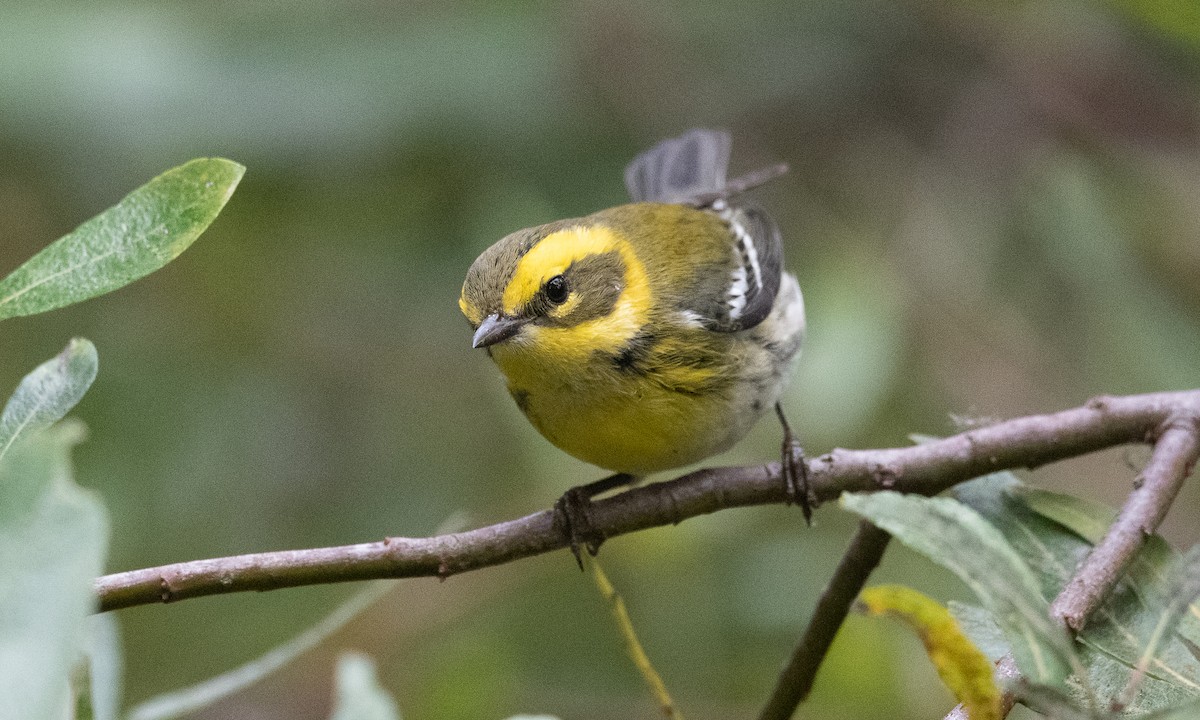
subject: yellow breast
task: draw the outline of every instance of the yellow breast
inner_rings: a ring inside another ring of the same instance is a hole
[[[729,436],[732,424],[725,415],[726,396],[722,393],[688,393],[636,375],[623,376],[599,367],[578,366],[572,378],[541,372],[504,352],[496,352],[496,360],[509,379],[509,391],[534,426],[553,444],[579,459],[613,471],[644,474],[692,463],[729,447],[737,438]],[[679,368],[680,381],[711,380],[706,373]]]

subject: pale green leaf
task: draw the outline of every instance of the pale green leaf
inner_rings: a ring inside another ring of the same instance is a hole
[[[1018,496],[1020,501],[1039,514],[1071,530],[1090,543],[1095,544],[1101,540],[1117,514],[1115,510],[1103,504],[1066,494],[1054,492],[1022,484],[1014,477],[1009,475],[1012,479],[1010,492]]]
[[[214,221],[239,182],[246,168],[234,162],[218,158],[200,158],[171,169],[138,188],[114,206],[43,249],[0,282],[0,319],[29,315],[56,309],[118,289],[156,270],[182,253]]]
[[[1092,712],[1079,707],[1076,700],[1058,688],[1022,683],[1015,688],[1017,697],[1021,703],[1033,709],[1043,716],[1052,720],[1108,720],[1110,714],[1102,711]]]
[[[21,435],[44,428],[63,418],[80,400],[92,384],[97,374],[98,357],[94,345],[85,338],[72,339],[58,356],[44,363],[25,376],[8,401],[0,418],[0,460]]]
[[[1176,629],[1191,604],[1200,593],[1200,544],[1192,548],[1177,564],[1172,580],[1171,587],[1164,600],[1163,607],[1157,611],[1158,618],[1148,638],[1145,642],[1135,672],[1121,695],[1120,705],[1125,706],[1129,704],[1148,669],[1159,655],[1161,647],[1171,643]]]
[[[356,653],[346,653],[339,658],[337,669],[334,710],[330,720],[400,720],[400,715],[394,700],[386,690],[379,685],[373,661],[367,656]]]
[[[1175,595],[1180,556],[1160,535],[1150,537],[1130,564],[1126,576],[1093,616],[1079,640],[1132,669],[1144,655],[1145,646],[1161,619],[1162,613]],[[1014,482],[1010,489],[1013,496],[1040,516],[1051,520],[1087,541],[1080,544],[1078,556],[1103,537],[1116,512],[1103,504],[1019,484]],[[1147,672],[1149,676],[1177,686],[1189,697],[1200,692],[1200,665],[1187,644],[1200,642],[1200,606],[1191,601],[1182,617],[1174,619],[1175,641],[1161,646]],[[1039,532],[1043,537],[1056,536],[1069,539],[1069,534],[1052,528]],[[1018,507],[1009,514],[1016,517],[1022,513]]]
[[[1200,702],[1189,702],[1164,710],[1156,712],[1143,716],[1143,720],[1195,720],[1200,717]]]
[[[14,444],[0,463],[0,506],[5,508],[0,524],[0,659],[0,720],[60,720],[68,693],[70,672],[81,653],[86,618],[96,606],[91,583],[102,570],[108,535],[107,513],[96,496],[76,486],[71,479],[70,449],[83,434],[79,425],[66,424],[31,434]],[[7,501],[19,497],[15,508]]]
[[[1050,620],[1047,603],[1032,572],[999,531],[972,509],[952,499],[902,495],[891,491],[868,494],[844,494],[841,501],[844,507],[865,517],[891,534],[898,540],[952,571],[962,579],[994,616],[1008,639],[1018,666],[1026,677],[1043,684],[1060,684],[1072,670],[1074,661],[1073,645],[1060,626]]]
[[[1054,598],[1091,547],[1085,537],[1101,538],[1115,512],[1101,505],[1023,485],[1010,473],[996,473],[958,486],[953,493],[1001,531],[1038,577],[1046,599]],[[1171,591],[1171,579],[1177,554],[1155,536],[1133,560],[1128,574],[1092,616],[1078,639],[1081,660],[1087,669],[1087,687],[1073,683],[1077,702],[1084,703],[1091,692],[1106,700],[1117,697],[1127,685],[1155,630]],[[1198,664],[1181,641],[1160,645],[1147,670],[1147,678],[1128,710],[1142,713],[1179,704],[1196,695]],[[1178,628],[1182,630],[1197,619],[1188,613]]]
[[[76,696],[75,706],[76,712],[74,720],[116,720],[119,716],[123,666],[117,621],[114,612],[89,615],[86,621],[83,656],[77,664],[73,685]]]
[[[1004,633],[996,623],[992,615],[984,608],[974,605],[950,601],[946,606],[964,632],[978,648],[986,654],[993,662],[1012,652]]]

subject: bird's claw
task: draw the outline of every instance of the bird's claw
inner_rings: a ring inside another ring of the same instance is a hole
[[[590,514],[591,497],[587,486],[570,488],[554,503],[555,524],[567,540],[571,551],[580,569],[583,569],[581,547],[586,549],[590,555],[595,556],[605,539],[604,534],[593,527]]]
[[[783,482],[786,501],[788,505],[799,505],[807,525],[812,526],[812,512],[817,503],[809,483],[806,460],[803,449],[795,437],[783,412],[781,405],[776,403],[776,411],[784,433],[781,454],[781,477]]]

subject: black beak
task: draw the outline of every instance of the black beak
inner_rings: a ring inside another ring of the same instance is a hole
[[[486,347],[507,339],[516,334],[527,321],[526,319],[504,317],[498,314],[491,314],[482,321],[474,335],[472,344],[473,348]]]

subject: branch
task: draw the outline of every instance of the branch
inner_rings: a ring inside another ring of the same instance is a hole
[[[1090,614],[1101,605],[1150,536],[1154,535],[1186,479],[1191,473],[1200,455],[1200,413],[1196,407],[1182,407],[1178,413],[1167,417],[1155,432],[1154,448],[1149,462],[1133,482],[1133,490],[1102,540],[1090,552],[1050,606],[1050,615],[1075,634],[1082,630]],[[1010,654],[999,660],[996,675],[1008,681],[1019,679],[1019,672]],[[1006,716],[1015,700],[1012,690],[1003,693],[1003,711]],[[947,720],[958,720],[966,715],[960,705],[947,716]]]
[[[1061,619],[1071,630],[1078,632],[1082,630],[1089,614],[1098,607],[1124,573],[1128,565],[1158,528],[1200,455],[1200,415],[1181,415],[1166,422],[1148,463],[1133,483],[1133,490],[1103,539],[1092,550],[1052,604],[1050,610],[1052,617]]]
[[[424,538],[390,538],[377,542],[337,547],[262,553],[188,562],[109,575],[94,582],[101,611],[210,595],[369,579],[451,575],[564,548],[567,543],[550,510],[467,532]],[[1200,415],[1200,390],[1094,399],[1084,406],[1052,414],[1019,418],[972,430],[936,442],[903,448],[853,451],[837,449],[810,462],[807,475],[817,501],[833,500],[842,492],[887,489],[932,495],[961,481],[1001,469],[1035,466],[1117,445],[1147,441],[1167,419],[1181,414]],[[786,502],[778,462],[764,466],[729,467],[700,470],[676,479],[629,490],[592,504],[592,526],[606,538],[679,521],[729,508]]]
[[[780,676],[769,700],[759,716],[759,720],[788,720],[810,691],[820,666],[844,620],[871,573],[880,562],[891,536],[868,521],[861,520],[849,546],[819,600],[805,632]]]

